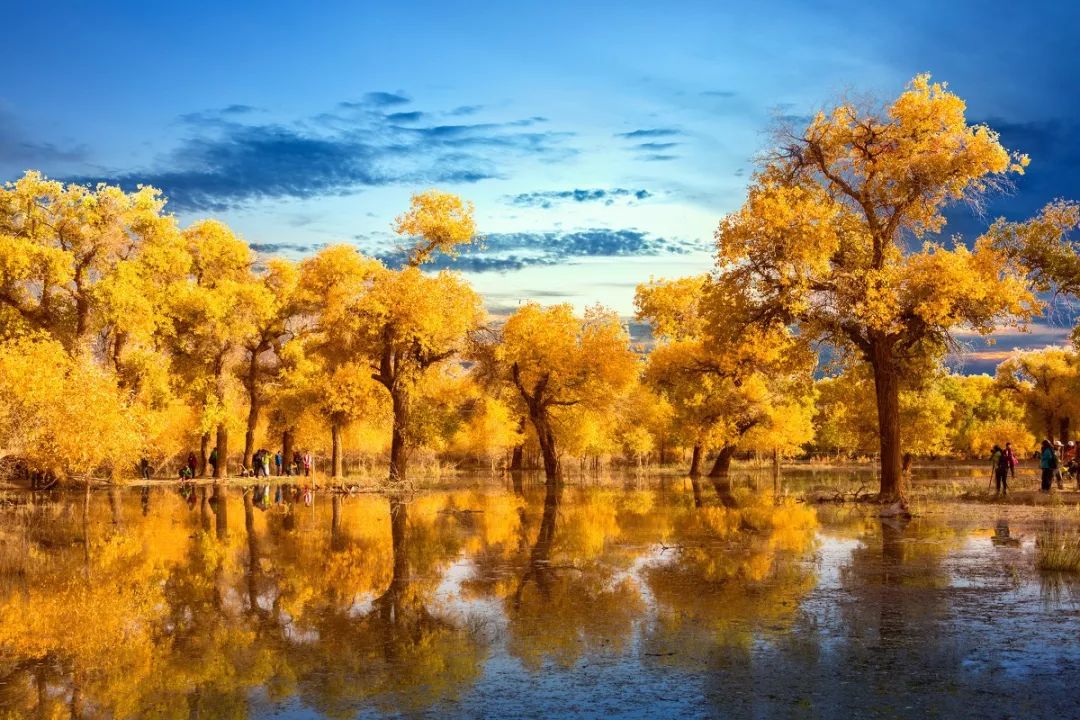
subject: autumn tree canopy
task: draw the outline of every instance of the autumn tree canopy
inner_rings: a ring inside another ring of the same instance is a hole
[[[582,317],[576,317],[569,305],[542,307],[534,303],[526,303],[506,320],[495,356],[518,393],[539,440],[548,484],[561,482],[558,423],[561,411],[569,409],[596,409],[610,406],[615,397],[635,379],[638,371],[638,360],[631,348],[628,334],[616,314],[601,307],[590,307]]]
[[[945,209],[957,203],[977,204],[989,193],[1006,186],[1011,175],[1022,173],[1029,158],[1004,148],[992,128],[967,122],[964,102],[941,83],[920,74],[894,101],[879,109],[845,101],[819,114],[803,129],[782,131],[756,173],[744,205],[721,222],[716,233],[719,274],[731,287],[740,289],[758,322],[794,323],[803,337],[823,340],[868,364],[873,374],[880,435],[882,499],[901,498],[900,380],[907,364],[948,347],[955,329],[967,328],[986,335],[999,325],[1023,325],[1041,309],[1032,289],[1032,269],[1021,254],[1002,249],[994,230],[967,246],[924,239],[945,230]],[[1061,224],[1036,222],[1022,227],[1045,230],[1047,243],[1058,241]]]

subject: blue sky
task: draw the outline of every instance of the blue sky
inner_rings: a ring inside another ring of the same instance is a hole
[[[459,265],[498,311],[529,297],[543,302],[606,303],[629,315],[634,285],[647,278],[705,271],[711,267],[711,235],[720,217],[740,204],[754,159],[775,116],[804,117],[846,90],[891,97],[917,72],[930,71],[968,101],[970,118],[992,124],[1008,146],[1032,154],[1032,167],[1013,195],[992,202],[988,219],[957,214],[953,229],[971,236],[998,214],[1021,219],[1056,197],[1080,198],[1080,61],[1074,48],[1080,28],[1080,6],[1073,3],[851,3],[841,2],[525,3],[337,2],[298,3],[6,3],[8,72],[0,88],[0,178],[11,179],[30,167],[60,178],[148,182],[165,188],[182,220],[221,216],[258,248],[298,256],[326,243],[351,242],[380,256],[394,250],[389,225],[414,191],[438,185],[472,199],[489,249]],[[1055,307],[1053,324],[1028,337],[1003,336],[997,348],[1060,341],[1072,308]]]

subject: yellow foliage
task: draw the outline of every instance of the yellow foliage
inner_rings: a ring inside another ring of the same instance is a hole
[[[24,338],[0,344],[0,454],[13,455],[26,461],[33,469],[53,472],[61,476],[88,476],[102,468],[112,470],[131,468],[138,462],[142,439],[138,420],[110,375],[98,367],[84,355],[70,356],[57,341]]]
[[[1058,435],[1060,418],[1077,417],[1080,407],[1080,362],[1075,351],[1067,348],[1049,348],[1016,353],[997,367],[996,382],[999,387],[1021,403],[1026,412],[1029,430],[1037,437],[1053,439]]]
[[[409,210],[395,219],[394,230],[400,235],[416,238],[416,244],[408,252],[408,264],[416,267],[430,260],[437,250],[453,257],[458,253],[461,246],[472,244],[475,235],[474,208],[472,203],[463,201],[459,196],[435,190],[430,190],[412,196]]]

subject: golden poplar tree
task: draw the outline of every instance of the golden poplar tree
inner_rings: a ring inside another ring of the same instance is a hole
[[[552,485],[561,482],[559,438],[556,432],[560,409],[597,410],[610,407],[621,391],[634,381],[639,371],[639,361],[630,346],[629,336],[615,313],[598,306],[589,308],[583,317],[576,317],[568,304],[544,308],[532,302],[522,306],[509,317],[502,329],[501,340],[494,355],[518,393],[539,440],[547,484]]]
[[[805,338],[824,340],[869,365],[874,380],[881,459],[880,496],[887,502],[902,498],[899,385],[908,365],[949,345],[954,330],[965,327],[987,335],[999,324],[1024,324],[1040,307],[1031,290],[1030,269],[1020,254],[1001,248],[994,232],[975,241],[971,248],[930,242],[911,250],[912,242],[945,229],[945,208],[961,202],[978,204],[986,194],[1006,185],[1010,175],[1022,172],[1029,159],[1005,149],[991,128],[967,123],[964,102],[942,84],[920,74],[902,94],[884,108],[866,108],[847,101],[817,115],[803,130],[782,132],[753,179],[745,204],[721,222],[716,233],[719,271],[759,321],[794,323]],[[1048,222],[1043,228],[1052,240],[1061,227]]]

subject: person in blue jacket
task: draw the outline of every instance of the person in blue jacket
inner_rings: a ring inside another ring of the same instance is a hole
[[[1041,446],[1040,459],[1041,481],[1041,492],[1046,493],[1050,492],[1051,486],[1053,481],[1054,473],[1058,466],[1057,454],[1049,440],[1043,439]]]

